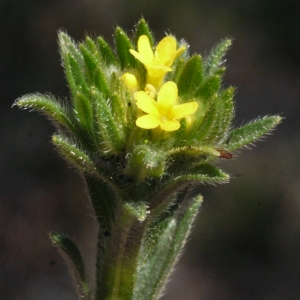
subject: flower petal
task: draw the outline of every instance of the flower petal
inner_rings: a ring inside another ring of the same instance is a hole
[[[179,48],[176,52],[174,56],[174,59],[172,60],[176,60],[186,49],[186,46],[183,46]]]
[[[157,118],[152,115],[146,115],[139,117],[136,121],[136,125],[141,128],[146,129],[152,129],[158,127],[160,125],[160,121]]]
[[[151,47],[149,39],[146,35],[143,35],[139,37],[138,42],[138,51],[146,60],[151,62],[152,61],[154,56],[153,51]]]
[[[139,109],[140,109],[146,113],[148,113],[152,115],[157,116],[159,115],[159,112],[157,108],[157,105],[153,98],[150,97],[146,92],[142,91],[139,91],[135,93],[135,95],[136,103]]]
[[[169,36],[167,36],[160,41],[156,48],[154,61],[155,60],[155,65],[160,65],[171,66],[173,62],[175,56],[176,50],[176,41],[173,37]]]
[[[158,94],[157,101],[161,114],[166,114],[170,111],[171,107],[176,103],[178,92],[177,86],[174,82],[170,81],[169,81],[162,85],[162,86]]]
[[[176,120],[167,120],[163,122],[160,122],[160,126],[162,130],[169,131],[174,131],[179,129],[180,127],[180,123]]]
[[[168,117],[170,117],[170,119],[180,119],[188,116],[195,113],[199,106],[197,102],[190,102],[182,104],[174,106],[173,106]]]
[[[138,52],[132,49],[129,50],[132,55],[143,64],[146,66],[144,67],[150,66],[150,62],[145,58],[147,57],[145,57]]]

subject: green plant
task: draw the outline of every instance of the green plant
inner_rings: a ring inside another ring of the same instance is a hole
[[[234,87],[222,88],[222,78],[225,68],[221,62],[232,41],[227,39],[218,44],[206,58],[196,55],[190,56],[185,41],[177,42],[173,36],[166,36],[157,46],[145,20],[141,19],[136,26],[133,38],[129,38],[121,28],[116,28],[115,35],[116,52],[112,50],[102,37],[95,39],[88,37],[81,43],[77,44],[64,32],[59,32],[59,45],[71,96],[70,103],[59,101],[48,95],[34,94],[24,96],[15,102],[17,106],[42,112],[56,125],[57,133],[53,135],[52,142],[63,158],[83,174],[99,227],[97,255],[96,293],[92,293],[81,254],[76,244],[66,236],[54,232],[50,234],[51,240],[61,250],[75,278],[79,297],[86,299],[158,299],[165,282],[182,249],[201,204],[202,196],[190,197],[191,192],[201,183],[221,183],[229,180],[229,176],[213,164],[220,159],[231,159],[233,151],[255,141],[276,126],[281,120],[280,116],[265,117],[233,130],[231,123],[234,116]]]

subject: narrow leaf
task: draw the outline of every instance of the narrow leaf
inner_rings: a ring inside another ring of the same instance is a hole
[[[220,76],[216,75],[217,76],[207,77],[195,92],[193,96],[198,97],[205,103],[209,102],[209,101],[214,94],[219,90],[221,83],[221,81]]]
[[[116,65],[120,64],[118,63],[115,55],[111,48],[106,42],[102,36],[98,37],[97,42],[100,54],[105,63],[108,65],[113,64],[111,65]]]
[[[80,171],[88,174],[98,176],[98,173],[96,167],[93,162],[86,153],[77,146],[75,142],[68,138],[64,136],[57,134],[55,134],[52,138],[53,145],[54,144],[57,148],[57,149],[62,156],[73,166]]]
[[[51,120],[57,125],[61,125],[71,131],[74,131],[74,126],[68,113],[67,109],[51,96],[38,94],[29,94],[31,95],[26,95],[18,99],[14,104],[24,109],[29,109],[36,110],[43,113]]]
[[[60,253],[65,260],[70,270],[73,277],[75,287],[76,287],[81,299],[87,299],[85,300],[91,299],[91,292],[89,286],[87,282],[83,260],[80,252],[78,248],[74,242],[69,238],[63,235],[57,233],[51,232],[50,237],[51,241],[58,247]]]
[[[154,43],[153,35],[152,34],[145,19],[142,18],[138,23],[136,26],[135,35],[135,41],[134,41],[137,46],[137,44],[138,40],[141,35],[146,35],[149,39],[151,47],[153,47]]]
[[[146,234],[139,256],[139,264],[141,268],[138,273],[137,277],[137,281],[134,293],[133,299],[136,300],[140,299],[151,300],[157,299],[171,270],[174,266],[177,260],[189,234],[194,220],[198,212],[202,199],[201,197],[197,197],[187,204],[178,207],[173,212],[172,216],[168,218],[163,218],[160,222],[156,222],[155,227],[151,226]],[[150,253],[148,250],[149,247],[153,249]]]
[[[282,117],[278,116],[269,116],[271,117],[266,117],[257,120],[232,131],[228,137],[227,142],[226,149],[230,151],[240,148],[244,146],[253,142],[272,130],[277,125],[282,121]]]
[[[124,69],[128,69],[136,67],[137,62],[133,55],[129,52],[130,49],[134,49],[134,48],[130,40],[124,31],[119,27],[117,27],[115,33],[115,38],[116,48],[119,59],[121,63],[121,68]]]
[[[99,144],[101,150],[105,151],[109,149],[114,152],[118,152],[123,147],[125,142],[124,139],[124,133],[125,129],[123,124],[117,125],[112,114],[111,110],[108,105],[107,101],[101,93],[97,90],[93,90],[92,94],[93,96],[93,103],[95,103],[95,118],[96,118],[99,131],[100,143],[102,142],[104,144]]]
[[[164,264],[161,265],[161,269],[159,275],[156,279],[156,283],[152,291],[152,298],[153,300],[157,299],[162,292],[166,281],[178,259],[186,243],[188,237],[190,233],[195,219],[197,215],[202,202],[202,197],[197,195],[191,202],[185,212],[181,215],[177,221],[176,230],[171,240],[170,236],[166,236],[162,238],[158,247],[158,251],[163,249],[168,250]],[[170,240],[173,242],[167,248],[164,244],[164,240]],[[159,251],[155,257],[158,258],[160,255]],[[151,271],[150,276],[153,274]],[[174,220],[173,218],[170,223]],[[158,264],[155,265],[158,266]]]
[[[223,137],[225,137],[227,130],[231,124],[232,119],[234,115],[234,107],[233,100],[234,88],[230,87],[219,94],[215,98],[213,106],[215,107],[215,112],[216,112],[213,125],[207,135],[203,141],[206,144],[215,143],[219,141]]]
[[[224,62],[224,57],[230,46],[231,46],[232,42],[230,39],[225,39],[214,48],[204,62],[205,66],[205,72],[207,76],[213,76],[219,73],[221,69]]]

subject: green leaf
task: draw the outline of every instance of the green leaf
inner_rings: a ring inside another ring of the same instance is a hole
[[[119,27],[117,27],[115,33],[115,37],[116,49],[119,59],[121,63],[121,67],[124,71],[124,69],[128,69],[135,68],[137,64],[137,62],[133,55],[129,52],[130,49],[134,49],[134,48],[129,38],[123,30]]]
[[[93,79],[95,73],[97,68],[99,65],[99,63],[96,56],[83,44],[80,44],[79,47],[84,59],[86,68],[91,79]]]
[[[152,187],[153,192],[147,197],[145,197],[145,201],[149,202],[150,216],[152,217],[156,217],[165,210],[173,203],[175,198],[178,193],[186,188],[191,185],[195,186],[196,184],[205,183],[223,183],[228,181],[229,175],[223,172],[215,166],[205,163],[206,164],[201,163],[200,165],[192,168],[185,174],[174,177],[168,177],[164,179],[158,187]]]
[[[167,172],[173,175],[176,175],[186,173],[190,169],[196,164],[202,163],[206,162],[207,156],[219,157],[220,153],[212,147],[208,146],[189,146],[187,147],[182,147],[176,148],[168,152],[168,156],[167,158],[168,164],[168,168]]]
[[[65,33],[61,31],[60,31],[58,35],[59,41],[60,50],[64,63],[66,63],[66,60],[68,55],[72,55],[81,66],[83,66],[83,58],[78,49],[75,42]]]
[[[105,99],[103,94],[102,94],[97,90],[93,90],[92,93],[93,98],[93,102],[95,105],[95,117],[97,124],[99,132],[99,139],[98,144],[99,150],[105,151],[109,151],[111,152],[106,154],[114,154],[120,151],[124,147],[125,141],[125,124],[116,124],[115,120],[111,110],[107,103],[108,99]]]
[[[253,142],[272,130],[277,125],[282,121],[282,117],[278,116],[272,116],[268,117],[265,117],[252,122],[232,131],[231,132],[227,140],[227,143],[223,143],[226,145],[226,149],[230,151],[240,148]]]
[[[51,241],[56,245],[60,253],[66,262],[73,276],[73,280],[75,281],[75,285],[81,298],[86,300],[91,299],[91,291],[87,282],[83,260],[80,252],[78,248],[74,242],[69,238],[63,235],[51,231],[50,236]]]
[[[173,81],[177,84],[184,66],[185,64],[185,60],[181,57],[179,57],[174,63],[173,68],[172,66],[173,71],[172,72],[168,72],[166,76],[166,80],[169,81]]]
[[[232,119],[234,115],[234,106],[233,102],[234,88],[230,87],[219,94],[214,101],[213,105],[215,108],[216,115],[215,116],[213,125],[209,131],[207,135],[203,141],[204,144],[214,143],[218,142],[220,139],[224,138],[227,131],[231,124]]]
[[[208,76],[212,76],[217,75],[223,72],[222,67],[223,62],[224,64],[224,57],[230,46],[231,46],[232,42],[230,39],[225,39],[214,48],[204,62],[205,68],[205,74]]]
[[[134,41],[137,46],[137,43],[140,36],[145,35],[149,38],[150,44],[152,48],[154,44],[154,41],[153,36],[150,30],[146,21],[142,18],[138,23],[136,26],[135,35],[135,41]]]
[[[164,228],[162,231],[155,228],[149,230],[148,235],[148,240],[145,245],[142,246],[140,255],[139,256],[139,264],[141,267],[138,273],[133,299],[137,300],[141,299],[150,300],[158,299],[162,289],[164,286],[168,276],[175,264],[190,232],[194,220],[197,214],[203,198],[199,196],[190,201],[189,205],[183,205],[184,208],[177,209],[171,218],[163,220],[155,226]],[[147,250],[148,246],[155,247],[155,250],[150,253]]]
[[[80,92],[86,95],[89,95],[89,90],[86,82],[86,78],[85,71],[76,58],[72,54],[68,53],[66,56],[66,66],[67,77],[73,96],[73,100],[75,101],[74,105],[76,105],[76,98],[77,92]]]
[[[197,143],[199,146],[201,141],[205,140],[205,138],[209,135],[212,128],[213,128],[216,117],[218,113],[217,108],[215,103],[213,103],[207,112],[206,112],[202,122],[196,126],[195,126],[193,132],[192,130],[191,134],[193,138]]]
[[[90,175],[99,176],[97,169],[93,162],[87,154],[77,146],[75,142],[68,138],[64,136],[58,134],[54,134],[52,138],[52,141],[61,155],[73,166],[80,171]]]
[[[200,55],[193,55],[185,64],[178,80],[178,86],[179,96],[184,95],[192,95],[196,89],[201,84],[203,79],[203,75],[202,64]]]
[[[107,65],[114,65],[118,66],[119,64],[114,53],[111,48],[106,42],[102,36],[98,37],[97,42],[100,54],[102,58]]]
[[[50,120],[54,122],[55,125],[61,125],[70,131],[74,132],[74,126],[70,117],[67,109],[51,96],[38,94],[32,94],[30,95],[26,95],[18,99],[14,104],[24,109],[29,109],[36,110],[45,114]]]
[[[88,41],[90,45],[88,47],[82,44],[80,45],[80,49],[84,59],[86,67],[86,69],[90,77],[91,84],[93,85],[93,84],[97,87],[99,91],[105,95],[105,97],[109,97],[110,95],[110,91],[108,85],[108,83],[103,72],[100,61],[99,62],[99,57],[96,46],[93,42],[92,40],[87,38],[87,42]]]
[[[221,81],[220,76],[216,75],[211,77],[206,78],[196,91],[195,90],[194,97],[199,97],[204,104],[209,103],[210,100],[213,95],[217,93],[220,87],[221,83]]]

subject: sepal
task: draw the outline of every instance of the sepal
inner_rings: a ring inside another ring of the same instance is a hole
[[[135,41],[134,41],[137,46],[137,44],[138,40],[141,35],[145,35],[148,37],[151,47],[153,47],[154,43],[154,39],[152,34],[145,19],[142,18],[137,24],[136,26],[135,35]]]
[[[136,68],[137,62],[133,55],[129,52],[130,49],[134,49],[134,48],[129,38],[123,30],[119,27],[117,27],[115,31],[115,39],[116,49],[121,65],[122,70],[127,70],[132,68]]]
[[[196,87],[200,86],[203,80],[203,73],[201,57],[200,55],[195,55],[188,59],[183,68],[181,72],[180,76],[178,80],[178,88],[179,96],[185,95],[190,96],[192,96]]]

